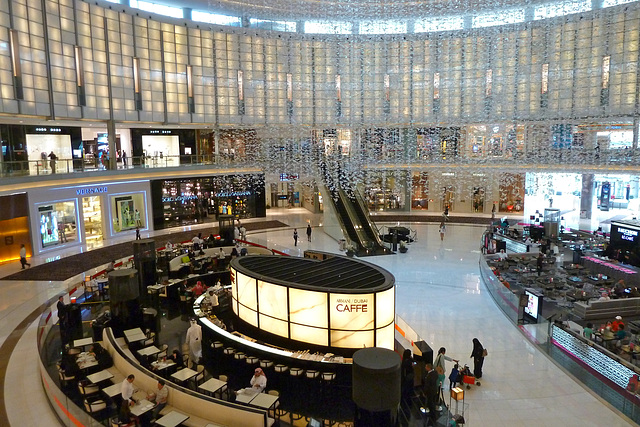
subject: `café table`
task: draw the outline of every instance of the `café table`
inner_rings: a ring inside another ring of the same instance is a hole
[[[132,329],[126,330],[125,329],[124,334],[128,342],[135,342],[143,340],[147,338],[146,336],[140,328],[134,328]]]
[[[117,383],[112,385],[111,385],[102,389],[101,391],[105,393],[108,397],[112,398],[120,394],[121,394],[122,383]]]
[[[254,391],[250,389],[251,390],[242,389],[244,390],[238,392],[236,396],[236,402],[239,403],[248,404],[260,393],[254,392]]]
[[[197,375],[197,372],[189,368],[184,368],[172,374],[171,377],[178,381],[179,382],[184,382]]]
[[[198,388],[214,395],[224,387],[228,384],[227,383],[218,379],[214,378],[211,378],[199,386]]]
[[[103,370],[96,373],[89,375],[87,375],[87,378],[91,383],[96,384],[110,379],[114,377],[112,373],[107,370]]]
[[[164,361],[160,361],[152,362],[151,364],[152,368],[159,371],[164,370],[177,364],[172,360],[162,360]]]
[[[160,351],[161,350],[154,345],[150,345],[152,346],[146,347],[137,351],[140,356],[151,356],[160,352]]]
[[[94,342],[92,337],[86,337],[88,338],[77,339],[79,340],[74,340],[73,345],[73,347],[78,348],[82,347],[83,348],[88,345],[90,345]]]
[[[76,359],[76,363],[77,363],[79,369],[83,370],[97,366],[98,366],[98,363],[94,356],[88,353],[84,352],[78,355]]]
[[[268,410],[271,410],[275,406],[279,399],[279,396],[277,396],[265,393],[258,393],[249,403],[249,405]]]
[[[172,411],[155,421],[157,424],[164,427],[175,427],[179,425],[190,418],[188,416],[176,411]]]
[[[155,407],[155,404],[151,402],[146,399],[143,399],[138,401],[135,405],[131,406],[130,409],[131,413],[137,417],[139,417],[142,415]]]

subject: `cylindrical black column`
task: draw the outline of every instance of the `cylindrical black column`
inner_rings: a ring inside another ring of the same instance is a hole
[[[139,304],[139,295],[138,272],[134,269],[122,269],[111,271],[108,276],[109,282],[110,305],[112,316],[112,321],[115,328],[127,329],[142,326],[142,315]]]
[[[352,398],[357,407],[355,422],[355,426],[384,427],[394,425],[401,394],[401,357],[393,351],[381,348],[365,348],[354,353],[353,358],[352,373],[353,385]]]
[[[156,260],[155,241],[152,239],[145,239],[133,241],[134,264],[139,274],[139,292],[142,300],[147,297],[147,286],[156,284],[157,275],[156,264]]]

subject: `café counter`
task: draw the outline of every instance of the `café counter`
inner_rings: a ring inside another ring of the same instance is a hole
[[[254,355],[262,359],[267,359],[277,363],[282,363],[288,366],[297,366],[314,367],[320,370],[337,369],[342,365],[348,365],[352,364],[352,359],[334,355],[330,353],[320,354],[313,354],[306,350],[290,350],[260,342],[239,332],[229,332],[217,318],[205,312],[206,300],[204,295],[197,298],[194,302],[194,313],[204,327],[203,334],[208,335],[213,343],[217,341],[223,343],[225,347],[231,347],[248,355]]]

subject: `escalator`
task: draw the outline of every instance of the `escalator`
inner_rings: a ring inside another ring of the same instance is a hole
[[[369,218],[364,204],[358,201],[358,196],[354,194],[350,196],[343,190],[334,187],[330,199],[335,208],[341,227],[345,236],[349,239],[349,243],[354,247],[357,256],[365,256],[391,254],[394,253],[384,246],[379,236],[377,229],[373,223]]]
[[[327,190],[325,194],[329,194],[328,201],[334,208],[342,234],[346,237],[358,256],[365,256],[389,254],[394,253],[384,246],[377,229],[368,216],[368,210],[361,197],[351,185],[348,174],[342,164],[338,161],[320,157],[319,165]]]

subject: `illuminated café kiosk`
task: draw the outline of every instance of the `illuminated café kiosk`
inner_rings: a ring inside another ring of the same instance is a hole
[[[277,256],[249,256],[236,258],[231,262],[232,310],[240,322],[238,329],[247,329],[260,334],[263,340],[283,347],[339,354],[349,357],[354,351],[366,347],[381,347],[394,350],[395,289],[393,276],[384,269],[366,262],[347,257],[322,253],[323,260],[308,258]]]
[[[194,308],[201,321],[205,338],[213,340],[212,349],[223,345],[226,355],[228,349],[272,362],[277,366],[334,373],[336,382],[351,383],[351,357],[354,352],[365,347],[380,347],[393,350],[395,333],[395,279],[389,272],[372,264],[346,257],[327,253],[306,251],[305,258],[269,255],[240,257],[231,261],[231,308],[226,329],[216,317],[210,317],[201,309],[202,297],[196,299]]]

